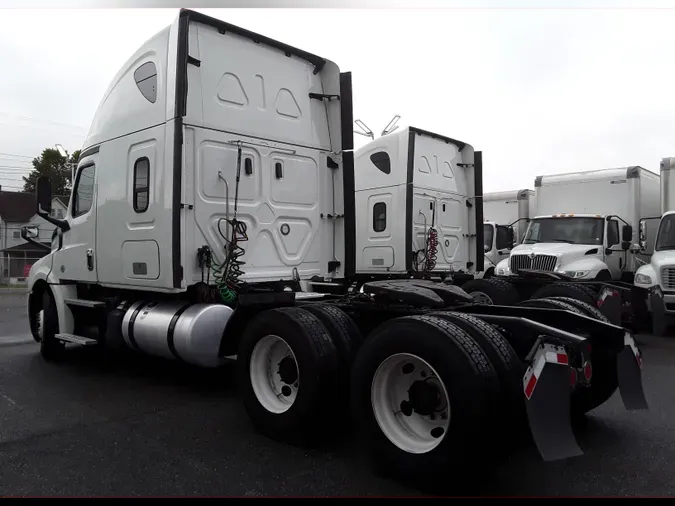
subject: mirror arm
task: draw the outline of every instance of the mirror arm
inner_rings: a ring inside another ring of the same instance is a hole
[[[36,246],[37,247],[48,250],[51,250],[51,247],[44,244],[32,238],[27,235],[27,231],[26,229],[22,227],[21,232],[21,237],[28,242]]]
[[[624,219],[617,215],[609,215],[606,217],[606,221],[610,221],[610,219],[615,218],[624,223],[625,225],[630,226],[630,224],[624,220]]]
[[[54,218],[47,213],[41,210],[38,205],[37,215],[49,222],[58,227],[63,231],[69,231],[70,227],[67,221]]]

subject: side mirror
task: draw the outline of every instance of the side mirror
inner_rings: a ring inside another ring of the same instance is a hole
[[[514,231],[513,227],[509,226],[508,228],[507,226],[507,237],[508,249],[513,249],[515,241],[514,236]]]
[[[33,226],[23,226],[21,229],[21,237],[25,239],[31,238],[32,239],[37,239],[39,236],[39,231],[37,227]]]
[[[632,226],[628,225],[624,225],[622,228],[622,242],[626,242],[630,243],[632,241],[633,231]]]
[[[37,212],[49,214],[53,208],[51,206],[52,202],[52,191],[51,182],[49,178],[42,176],[37,179],[36,188]]]
[[[639,230],[639,246],[641,250],[646,250],[647,246],[647,232],[646,221],[642,220],[640,221]]]

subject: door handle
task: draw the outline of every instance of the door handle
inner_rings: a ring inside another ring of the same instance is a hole
[[[94,267],[93,256],[93,249],[87,249],[86,253],[87,261],[87,266],[88,270],[92,271]]]

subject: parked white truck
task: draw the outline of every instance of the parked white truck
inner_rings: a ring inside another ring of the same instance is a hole
[[[658,223],[658,230],[655,236],[654,249],[650,263],[642,266],[637,269],[635,277],[635,286],[650,290],[650,310],[655,313],[654,330],[658,335],[665,332],[675,316],[675,157],[663,158],[660,164],[661,208],[661,217]],[[650,236],[649,227],[654,221],[647,218],[641,221],[639,243],[641,249],[648,249]]]
[[[496,265],[509,255],[514,244],[522,241],[530,218],[533,214],[534,202],[534,194],[533,190],[521,189],[523,190],[486,193],[483,198],[484,230],[483,234],[484,242],[485,259],[484,270],[476,276],[489,278],[493,275]]]
[[[471,278],[475,272],[481,271],[483,258],[481,228],[476,225],[483,223],[481,207],[475,203],[475,195],[481,194],[482,172],[480,153],[474,161],[474,150],[470,144],[413,127],[409,127],[373,140],[355,152],[355,162],[357,274],[372,274],[405,275],[412,273]]]
[[[604,402],[619,387],[627,409],[644,409],[639,352],[630,333],[597,318],[592,307],[580,305],[543,314],[530,308],[478,306],[459,288],[420,280],[374,281],[342,296],[310,292],[312,279],[351,284],[356,270],[356,204],[353,163],[351,77],[328,60],[196,12],[182,10],[174,23],[147,41],[119,70],[98,108],[80,155],[67,216],[61,220],[50,217],[51,187],[47,178],[37,180],[37,211],[59,228],[49,253],[32,266],[28,280],[29,325],[45,360],[56,361],[68,353],[67,346],[90,346],[104,353],[119,347],[203,367],[217,367],[236,354],[238,388],[246,411],[257,429],[271,437],[293,441],[331,436],[352,413],[378,460],[402,480],[462,478],[467,473],[481,472],[528,426],[545,460],[581,454],[570,427],[570,413],[583,414]],[[480,155],[469,146],[448,143],[448,162],[452,163],[457,193],[471,198],[440,194],[419,197],[418,204],[383,223],[382,212],[371,215],[377,228],[418,223],[421,237],[429,224],[414,218],[429,203],[435,207],[441,243],[451,242],[459,219],[438,217],[469,204],[482,209],[482,192],[453,165],[480,167]],[[408,183],[427,167],[423,157],[415,157],[398,188],[404,193],[416,192]],[[411,130],[407,139],[417,149],[434,138]],[[613,363],[619,374],[608,374],[596,365],[596,357]],[[403,236],[408,246],[405,263],[412,262],[412,227]],[[447,256],[467,262],[472,252],[468,250]],[[401,193],[381,190],[385,202]],[[361,199],[375,206],[379,200],[372,195]],[[360,258],[385,258],[378,253]]]
[[[570,281],[621,281],[632,283],[634,274],[640,263],[648,260],[653,250],[653,238],[642,251],[637,245],[637,234],[641,218],[657,215],[659,208],[659,176],[640,167],[628,167],[536,177],[535,183],[535,217],[531,219],[522,243],[512,250],[509,257],[498,264],[495,272],[497,279],[490,285],[478,279],[463,285],[466,291],[475,295],[485,302],[502,303],[516,303],[542,294],[564,296],[582,295],[583,288],[570,286]],[[553,279],[555,277],[568,283],[541,286],[539,279]],[[590,293],[581,299],[589,303],[596,303]]]

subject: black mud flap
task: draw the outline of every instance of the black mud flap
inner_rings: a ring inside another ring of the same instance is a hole
[[[619,290],[613,287],[604,285],[601,289],[596,300],[596,305],[603,315],[613,324],[618,326],[622,326],[622,314],[623,298]]]
[[[665,336],[667,328],[667,318],[665,310],[665,304],[661,292],[654,289],[652,289],[649,294],[649,302],[652,319],[652,328],[654,336]]]
[[[626,332],[624,340],[624,348],[619,354],[617,358],[617,374],[620,394],[624,405],[627,410],[645,410],[649,408],[647,402],[644,392],[642,378],[642,359],[641,354],[631,334]]]
[[[546,461],[565,459],[583,454],[572,431],[570,402],[571,396],[571,375],[566,352],[563,348],[548,344],[541,344],[525,374],[523,382],[528,420],[534,441],[542,457]]]

